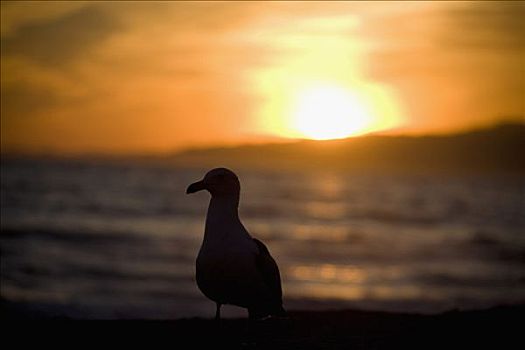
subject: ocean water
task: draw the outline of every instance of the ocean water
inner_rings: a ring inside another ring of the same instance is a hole
[[[299,172],[259,171],[243,169],[237,171],[242,183],[240,217],[252,235],[265,241],[280,267],[283,283],[285,307],[292,309],[328,309],[341,308],[432,313],[446,310],[479,308],[525,302],[525,180],[521,177],[490,174],[464,175],[357,174],[325,171]],[[194,262],[202,239],[209,194],[202,192],[189,196],[184,193],[188,184],[203,177],[206,169],[186,169],[165,165],[84,161],[4,160],[1,167],[1,297],[4,302],[15,304],[48,317],[97,318],[148,318],[213,317],[215,305],[203,296],[196,286]],[[223,308],[227,317],[246,315],[244,310],[232,306]]]

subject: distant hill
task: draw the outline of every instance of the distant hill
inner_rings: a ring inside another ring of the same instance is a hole
[[[217,148],[188,150],[163,159],[177,165],[204,167],[224,166],[236,168],[277,169],[283,170],[306,169],[318,169],[368,171],[433,171],[500,172],[525,173],[525,124],[502,124],[490,128],[449,135],[421,136],[380,136],[374,135],[328,141],[319,141],[303,140],[286,144],[247,145],[229,148]]]

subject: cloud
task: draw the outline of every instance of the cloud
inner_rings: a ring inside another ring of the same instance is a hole
[[[12,34],[2,39],[2,56],[21,55],[47,65],[59,66],[69,63],[75,58],[88,54],[90,49],[105,39],[119,28],[118,22],[114,21],[106,12],[100,11],[96,6],[88,6],[60,17],[51,19],[47,21],[30,22],[21,26]]]
[[[482,100],[493,105],[482,109],[492,112],[497,106],[516,104],[516,95],[523,94],[523,80],[516,65],[525,35],[518,35],[523,25],[517,18],[524,5],[492,3],[414,3],[408,7],[401,3],[321,2],[180,2],[10,3],[2,2],[2,113],[3,133],[24,136],[29,125],[47,135],[45,142],[55,142],[54,133],[57,129],[69,135],[71,143],[60,148],[84,147],[106,147],[166,149],[187,142],[201,142],[205,139],[235,137],[246,130],[257,133],[254,116],[265,102],[294,85],[283,83],[317,78],[352,79],[357,76],[398,88],[404,101],[413,106],[414,115],[444,114],[452,97],[457,105],[488,95],[498,96],[497,101]],[[191,121],[197,119],[207,133],[197,133]],[[267,82],[269,96],[260,91]],[[512,92],[505,92],[502,86],[511,86]],[[432,108],[435,101],[441,108]]]
[[[11,117],[14,116],[26,116],[36,110],[46,109],[55,105],[59,101],[59,97],[52,91],[28,85],[9,86],[11,87],[1,89],[1,111],[2,115]]]
[[[62,17],[69,13],[76,11],[85,6],[90,6],[85,2],[57,2],[11,1],[4,1],[0,3],[1,8],[0,15],[1,36],[6,37],[14,33],[22,26],[32,23],[42,23]]]
[[[455,74],[476,65],[493,65],[494,56],[499,56],[500,60],[507,61],[507,68],[512,70],[516,69],[516,61],[521,60],[525,47],[525,23],[522,19],[525,14],[525,4],[516,2],[485,2],[463,3],[437,3],[427,9],[422,9],[417,13],[406,12],[372,19],[367,29],[363,33],[370,41],[379,43],[370,52],[373,61],[372,70],[376,74],[394,78],[417,76],[432,76],[434,72],[440,75],[447,74]]]
[[[427,8],[376,17],[369,21],[362,34],[368,42],[376,43],[369,51],[368,77],[395,86],[408,111],[408,125],[424,128],[430,125],[443,128],[454,120],[454,124],[465,126],[489,121],[505,114],[523,114],[523,96],[525,89],[523,58],[525,46],[524,23],[522,19],[525,7],[523,3],[490,2],[428,3]]]
[[[442,31],[436,42],[447,46],[456,48],[498,50],[515,50],[519,51],[525,49],[525,23],[523,19],[525,16],[525,3],[521,2],[481,2],[477,3],[468,3],[458,7],[454,7],[446,11],[443,26],[448,30]]]

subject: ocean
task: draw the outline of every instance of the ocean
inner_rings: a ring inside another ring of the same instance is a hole
[[[240,218],[252,235],[264,241],[279,265],[282,277],[285,309],[353,309],[432,313],[455,309],[472,309],[525,302],[525,181],[524,177],[496,174],[442,174],[362,173],[338,171],[294,171],[235,169],[241,181]],[[214,316],[215,305],[201,294],[196,285],[194,264],[202,238],[209,194],[203,191],[190,196],[185,194],[187,185],[202,178],[207,170],[135,161],[26,160],[4,159],[1,168],[1,302],[46,317],[121,319],[163,319]],[[245,309],[229,306],[223,308],[225,317],[245,316]]]

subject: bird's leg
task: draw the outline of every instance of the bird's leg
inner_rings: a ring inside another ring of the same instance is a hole
[[[222,304],[220,303],[216,303],[216,309],[215,320],[219,321],[221,318],[220,313],[220,309]]]

